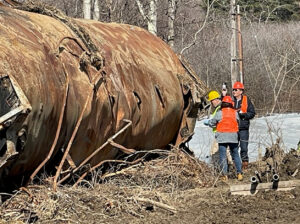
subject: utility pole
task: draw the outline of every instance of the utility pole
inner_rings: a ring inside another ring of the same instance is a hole
[[[238,79],[238,73],[237,64],[236,45],[236,6],[236,2],[235,0],[231,0],[230,4],[231,8],[230,12],[231,16],[231,27],[232,31],[231,44],[231,80],[232,86]]]
[[[239,67],[240,81],[241,82],[243,83],[244,82],[244,78],[243,63],[243,56],[242,39],[241,29],[240,18],[240,8],[238,4],[237,6],[237,24],[238,40],[238,44],[239,60],[238,58],[239,63]]]
[[[237,81],[244,83],[244,78],[243,59],[242,38],[241,31],[241,27],[240,10],[239,5],[236,5],[236,1],[235,0],[231,0],[231,12],[230,10],[231,16],[231,27],[232,31],[231,44],[231,80],[232,84]],[[238,52],[237,49],[237,44],[238,46]],[[237,55],[237,51],[238,53],[238,58]]]

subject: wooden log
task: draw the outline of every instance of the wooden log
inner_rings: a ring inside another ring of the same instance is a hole
[[[267,183],[255,183],[240,185],[234,185],[230,186],[230,191],[232,195],[255,195],[259,190],[263,190],[267,191],[270,190],[283,191],[287,191],[292,189],[296,187],[296,186],[300,186],[300,180],[291,180],[289,181],[282,181]]]

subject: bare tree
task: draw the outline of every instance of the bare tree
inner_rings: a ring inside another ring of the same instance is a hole
[[[168,0],[168,37],[167,41],[169,45],[173,50],[174,48],[174,40],[175,36],[174,25],[175,16],[176,6],[176,0]]]
[[[93,15],[93,20],[97,20],[98,21],[100,17],[100,13],[98,0],[93,0],[93,5],[92,9]]]
[[[180,54],[183,54],[184,52],[185,51],[194,45],[195,45],[197,38],[197,36],[204,28],[205,27],[209,16],[210,10],[212,6],[215,1],[216,0],[211,1],[209,0],[207,0],[207,6],[206,15],[204,20],[202,24],[198,30],[194,33],[192,42],[186,46],[181,50]]]
[[[214,6],[213,2],[220,4],[220,0],[102,0],[41,0],[59,8],[69,16],[82,18],[84,14],[84,2],[90,4],[89,17],[105,22],[112,22],[125,23],[145,28],[150,30],[170,45],[175,51],[183,53],[201,79],[205,81],[209,87],[219,89],[222,82],[230,82],[230,45],[231,29],[229,17],[229,5],[226,6],[226,13],[220,15]],[[257,19],[260,14],[250,15],[251,11],[247,10],[247,18],[243,15],[241,19],[243,30],[244,55],[245,83],[246,90],[254,104],[258,113],[291,111],[295,112],[300,111],[300,42],[299,23],[271,23],[273,10],[268,11],[266,19],[261,21]],[[96,12],[99,7],[99,20]],[[251,21],[253,18],[256,22]]]
[[[149,8],[147,13],[146,13],[144,5],[142,4],[140,0],[135,0],[138,6],[140,12],[145,21],[147,21],[148,27],[148,31],[155,35],[157,35],[157,0],[150,0],[149,4]]]
[[[83,17],[84,19],[88,19],[99,20],[100,18],[99,0],[83,0],[82,5],[83,3]]]
[[[83,18],[86,19],[91,19],[91,9],[92,3],[91,5],[91,0],[83,0]]]
[[[259,37],[264,39],[264,36],[258,35],[254,35],[257,47],[259,51],[259,55],[264,65],[265,69],[265,73],[270,84],[272,96],[272,104],[269,111],[272,115],[277,107],[277,112],[283,112],[288,110],[289,105],[282,102],[289,102],[289,98],[291,95],[292,91],[299,81],[300,77],[300,73],[295,72],[300,70],[300,62],[299,58],[300,56],[299,52],[295,51],[295,45],[289,40],[284,41],[283,38],[278,35],[277,38],[271,37],[281,45],[280,47],[276,46],[276,47],[272,49],[272,54],[268,51],[262,49],[268,47],[259,43]],[[282,33],[278,29],[273,29],[277,34]],[[268,42],[273,39],[268,38]],[[273,62],[275,58],[276,62]],[[291,81],[292,78],[295,81]],[[284,101],[281,101],[283,97]]]

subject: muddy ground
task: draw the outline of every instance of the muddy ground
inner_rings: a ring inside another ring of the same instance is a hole
[[[300,223],[300,187],[283,192],[273,190],[269,191],[259,191],[256,195],[248,196],[231,195],[229,186],[239,184],[233,174],[227,183],[218,180],[218,175],[207,165],[180,151],[175,151],[151,161],[141,163],[112,174],[100,177],[98,173],[94,173],[89,180],[82,181],[79,186],[65,185],[59,187],[55,193],[52,189],[51,178],[42,181],[38,184],[33,184],[18,191],[3,202],[0,208],[0,223],[190,223]],[[280,177],[280,181],[300,179],[298,171],[299,167],[300,156],[295,152],[283,156],[278,167],[278,173]],[[252,163],[244,176],[243,184],[250,184],[249,178],[254,175],[255,170],[265,174],[262,178],[264,182],[270,181],[271,172],[266,171],[266,160],[258,163]]]

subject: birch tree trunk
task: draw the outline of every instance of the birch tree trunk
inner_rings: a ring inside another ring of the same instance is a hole
[[[98,0],[94,0],[93,13],[93,20],[97,20],[98,21],[100,17],[100,13]]]
[[[143,18],[147,21],[148,31],[155,35],[157,35],[157,0],[150,0],[150,5],[149,10],[147,14],[147,16],[145,12],[144,7],[140,1],[141,0],[135,0],[138,6],[140,12]]]
[[[157,0],[151,0],[150,3],[150,9],[148,15],[149,15],[148,26],[148,31],[155,35],[157,35]]]
[[[168,0],[168,36],[167,41],[170,47],[174,50],[174,22],[175,18],[176,4],[176,0]]]
[[[91,0],[83,0],[83,15],[84,19],[91,19]]]

